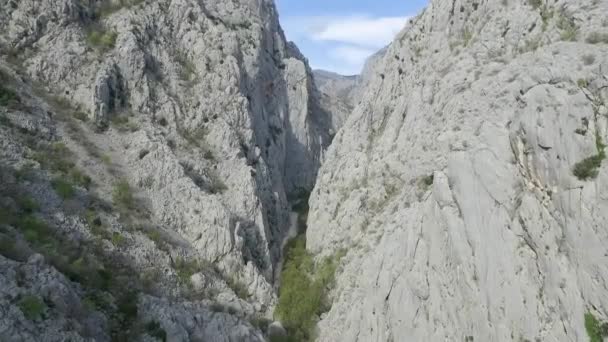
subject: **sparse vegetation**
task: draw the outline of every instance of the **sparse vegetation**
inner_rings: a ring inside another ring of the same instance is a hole
[[[565,41],[576,41],[578,37],[579,28],[574,22],[574,20],[562,12],[559,17],[557,22],[557,26],[561,31],[561,39]]]
[[[589,337],[589,342],[603,342],[604,338],[608,336],[608,322],[600,323],[595,316],[591,313],[586,313],[584,317],[586,330]]]
[[[209,172],[209,182],[210,180],[209,189],[210,193],[214,194],[218,194],[222,193],[229,188],[227,188],[227,187],[216,172]]]
[[[133,195],[133,192],[129,184],[126,180],[122,180],[115,184],[112,196],[113,196],[113,200],[114,204],[117,208],[123,212],[128,211],[135,209],[135,199]]]
[[[157,321],[149,321],[145,326],[145,327],[147,334],[163,342],[166,342],[167,338],[167,336],[166,332]]]
[[[113,245],[117,247],[121,247],[125,245],[126,242],[125,237],[121,234],[117,232],[113,232],[115,233],[112,233],[111,241]]]
[[[594,32],[590,34],[586,37],[586,42],[590,44],[600,44],[598,43],[608,44],[608,33]]]
[[[114,48],[118,35],[116,32],[107,30],[103,28],[91,28],[87,36],[87,41],[89,45],[100,50],[101,52],[105,52],[110,50]]]
[[[433,185],[434,181],[434,174],[429,174],[431,175],[421,177],[418,181],[418,184],[419,188],[426,189]]]
[[[309,341],[313,339],[313,332],[317,321],[317,317],[331,308],[328,298],[328,291],[333,285],[335,273],[339,262],[344,253],[340,252],[336,256],[326,259],[316,266],[312,255],[306,250],[304,237],[300,237],[291,241],[286,248],[285,264],[281,276],[281,286],[279,296],[279,302],[275,311],[275,315],[285,326],[289,335],[289,341]]]
[[[541,0],[528,0],[528,4],[534,8],[534,9],[538,9],[539,8],[543,5],[543,1]]]
[[[111,122],[112,126],[121,132],[135,132],[139,130],[139,127],[135,122],[131,121],[131,116],[126,114],[122,114],[124,115],[116,115],[112,117]]]
[[[599,173],[599,168],[601,167],[602,161],[606,158],[605,147],[598,132],[596,132],[596,145],[598,152],[598,154],[587,158],[575,164],[573,170],[573,174],[580,180],[584,181],[596,178]]]
[[[540,9],[540,14],[542,21],[542,31],[545,32],[548,26],[550,20],[553,18],[554,14],[554,10],[546,4],[544,4]]]
[[[183,258],[177,258],[173,266],[181,283],[185,285],[190,285],[190,279],[193,275],[201,270],[201,267],[198,261],[194,260],[186,260]]]
[[[103,18],[107,17],[123,8],[127,8],[138,5],[145,0],[119,0],[117,1],[108,1],[103,3],[99,8],[97,12],[98,16]]]
[[[69,199],[74,197],[76,193],[76,192],[72,184],[62,179],[58,178],[52,181],[52,185],[56,193],[63,199]]]
[[[473,33],[467,28],[464,28],[462,32],[462,36],[463,44],[465,47],[468,46],[471,41],[473,37]]]
[[[244,300],[245,300],[249,297],[249,293],[247,287],[242,282],[237,279],[233,277],[226,277],[226,281],[228,286],[233,290],[238,297]]]
[[[196,75],[197,71],[196,67],[192,61],[185,55],[185,54],[181,53],[176,56],[176,60],[182,68],[179,71],[179,75],[182,80],[190,82],[196,80]]]
[[[20,309],[24,315],[28,320],[35,320],[43,317],[43,315],[47,307],[41,299],[36,296],[30,295],[26,295],[19,300],[18,305]]]
[[[0,85],[0,106],[13,107],[18,106],[20,103],[20,98],[17,94],[17,93],[10,89],[9,89],[2,85]]]

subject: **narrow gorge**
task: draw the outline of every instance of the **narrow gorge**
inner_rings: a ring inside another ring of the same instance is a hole
[[[360,76],[343,76],[312,68],[297,46],[285,38],[273,0],[0,0],[0,341],[219,341],[361,342],[434,341],[604,341],[608,336],[608,173],[605,148],[608,137],[608,0],[432,0],[420,15],[410,18],[393,42],[370,58]]]

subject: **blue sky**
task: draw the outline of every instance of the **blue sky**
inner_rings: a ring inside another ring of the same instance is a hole
[[[275,0],[279,10],[281,24],[289,40],[294,41],[309,60],[313,69],[323,69],[347,75],[358,74],[361,70],[366,58],[389,43],[394,37],[407,23],[407,18],[418,14],[427,3],[428,0]]]

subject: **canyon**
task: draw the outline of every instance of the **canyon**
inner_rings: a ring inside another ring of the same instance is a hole
[[[602,341],[608,334],[608,175],[604,146],[608,139],[608,0],[432,0],[422,13],[410,19],[392,43],[370,58],[360,76],[343,76],[311,68],[305,56],[285,38],[272,0],[20,0],[0,1],[0,338],[4,341],[552,341]]]

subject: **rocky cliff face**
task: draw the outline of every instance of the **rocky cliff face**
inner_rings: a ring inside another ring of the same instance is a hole
[[[608,169],[606,165],[608,78],[608,1],[435,0],[403,30],[385,52],[368,69],[371,73],[362,100],[333,141],[311,197],[306,248],[325,257],[342,247],[347,249],[333,294],[333,308],[321,319],[319,341],[586,341],[592,333],[585,326],[608,319],[608,227]]]
[[[0,161],[2,181],[0,196],[1,279],[0,338],[12,341],[29,341],[45,335],[47,341],[124,339],[131,341],[169,334],[169,340],[260,341],[276,297],[274,285],[282,247],[289,225],[288,197],[312,189],[323,151],[329,142],[329,118],[319,103],[309,67],[295,46],[286,43],[272,1],[217,1],[211,0],[131,1],[28,1],[0,1],[0,77]]]
[[[345,76],[322,70],[315,70],[314,75],[315,83],[319,89],[321,102],[322,107],[330,114],[332,133],[335,134],[341,128],[348,117],[352,112],[356,103],[355,94],[358,89],[359,80],[359,76]]]

